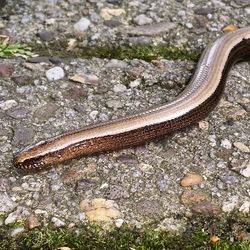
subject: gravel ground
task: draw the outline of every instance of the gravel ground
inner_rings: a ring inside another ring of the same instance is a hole
[[[182,91],[194,71],[195,63],[191,61],[172,61],[160,59],[151,62],[135,59],[131,60],[85,59],[46,60],[42,58],[40,63],[34,63],[18,58],[13,59],[1,59],[0,76],[0,213],[5,215],[0,217],[0,225],[9,225],[18,221],[27,221],[26,226],[21,225],[11,230],[12,236],[26,229],[50,223],[56,226],[76,225],[82,221],[113,221],[118,228],[124,223],[140,225],[157,220],[158,225],[172,231],[181,232],[185,229],[187,219],[195,213],[209,214],[218,216],[232,213],[238,216],[249,215],[250,205],[250,144],[249,140],[250,130],[250,66],[247,62],[236,66],[230,72],[225,93],[218,107],[204,120],[190,128],[138,147],[76,159],[39,173],[25,174],[15,170],[12,163],[13,155],[26,146],[65,131],[91,124],[116,118],[166,102]],[[218,36],[224,26],[233,23],[240,27],[250,25],[250,5],[248,0],[179,1],[149,0],[134,1],[120,0],[59,1],[55,0],[35,1],[9,1],[1,11],[0,30],[2,34],[10,36],[12,41],[38,44],[68,37],[81,39],[81,44],[85,46],[104,44],[150,44],[169,43],[174,45],[187,44],[192,51],[199,51]],[[81,76],[85,83],[76,83],[68,79],[76,74]]]

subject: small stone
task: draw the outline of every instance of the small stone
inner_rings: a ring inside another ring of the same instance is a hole
[[[235,176],[231,176],[225,175],[226,176],[221,176],[219,177],[221,181],[227,184],[233,184],[238,182],[238,180]]]
[[[198,15],[202,15],[205,16],[209,14],[214,13],[214,9],[213,9],[209,7],[203,7],[199,8],[196,8],[194,11],[194,13]]]
[[[112,200],[108,200],[100,198],[95,198],[97,199],[89,200],[88,199],[81,201],[80,206],[80,208],[85,212],[89,221],[102,222],[110,222],[119,217],[120,217],[121,213],[118,209],[118,205]]]
[[[176,27],[176,23],[168,22],[161,22],[159,23],[149,24],[141,26],[130,28],[127,31],[128,34],[139,36],[152,36],[159,35],[163,33],[167,33],[168,32]]]
[[[210,241],[214,243],[215,243],[221,240],[220,239],[218,236],[214,235],[213,234],[210,238]]]
[[[141,79],[137,79],[135,80],[130,82],[129,85],[131,88],[135,88],[139,86],[141,82]]]
[[[237,202],[231,201],[229,202],[224,202],[222,206],[222,211],[226,213],[228,213],[232,212],[235,208],[237,204]]]
[[[7,111],[7,115],[15,119],[21,119],[27,117],[27,115],[29,112],[30,111],[23,107],[14,107],[16,108],[12,108],[12,109]]]
[[[138,160],[136,156],[134,155],[127,154],[123,154],[117,157],[117,161],[125,164],[138,164]]]
[[[57,250],[72,250],[72,248],[66,247],[61,247],[57,248]]]
[[[128,39],[129,43],[143,45],[152,44],[152,39],[151,37],[141,36],[135,36],[133,37],[129,37]]]
[[[11,236],[14,237],[18,235],[19,234],[23,233],[25,230],[25,228],[23,227],[18,227],[13,229],[12,229],[10,233]]]
[[[73,28],[75,33],[80,35],[84,34],[89,27],[91,23],[90,20],[84,17],[82,17],[78,22],[74,24]]]
[[[22,146],[30,144],[33,140],[34,133],[33,129],[25,127],[21,125],[19,125],[15,128],[14,129],[14,135],[12,141],[13,145],[20,146]]]
[[[250,201],[245,201],[241,206],[239,209],[240,212],[245,213],[249,213],[250,211]]]
[[[118,228],[119,228],[123,225],[124,221],[124,220],[120,218],[119,220],[118,218],[115,222],[115,226]]]
[[[237,26],[232,24],[225,26],[223,29],[224,32],[231,32],[237,30]]]
[[[99,83],[99,79],[96,75],[84,74],[76,74],[74,75],[68,79],[71,80],[75,82],[90,84],[94,84],[94,85]]]
[[[11,73],[11,69],[10,65],[2,63],[0,63],[0,77],[9,77]]]
[[[51,102],[48,103],[36,109],[33,115],[33,117],[42,121],[46,121],[50,118],[55,116],[56,112],[59,108],[55,103]]]
[[[115,59],[111,59],[105,66],[107,68],[122,68],[122,69],[127,67],[127,63],[123,61]]]
[[[200,121],[198,124],[200,129],[205,130],[203,131],[207,131],[209,128],[209,123],[205,121]]]
[[[233,145],[241,151],[245,153],[250,153],[250,148],[243,143],[241,142],[234,142]]]
[[[122,92],[123,92],[127,90],[126,86],[122,84],[118,84],[114,85],[114,88],[113,89],[115,93]]]
[[[17,205],[6,192],[0,192],[0,214],[2,213],[6,213],[12,211],[16,206]]]
[[[123,103],[121,101],[117,100],[110,100],[106,102],[107,106],[108,107],[113,109],[117,109],[123,107]]]
[[[196,173],[187,173],[185,177],[182,179],[180,183],[182,187],[193,186],[191,185],[196,185],[200,184],[203,180],[203,177],[200,175]]]
[[[250,177],[250,160],[232,160],[231,163],[232,170],[236,171],[235,172],[239,173],[245,177],[248,178]]]
[[[21,75],[17,76],[12,76],[11,79],[12,80],[19,86],[22,86],[29,85],[33,84],[34,80],[33,77],[32,77],[28,75]]]
[[[181,200],[185,205],[191,205],[204,202],[206,201],[206,202],[210,200],[210,198],[208,194],[202,191],[198,190],[186,190],[182,193]]]
[[[61,67],[55,66],[57,67],[54,67],[46,71],[46,76],[49,81],[53,81],[62,79],[63,77],[64,79],[65,74],[63,69]]]
[[[32,229],[40,226],[41,224],[38,219],[35,215],[30,215],[26,220],[25,224],[28,229]]]
[[[41,40],[45,41],[49,41],[53,40],[55,35],[54,32],[50,31],[42,30],[44,31],[40,31],[38,34],[38,35],[41,39]]]
[[[0,109],[4,110],[5,111],[12,108],[13,107],[17,106],[19,104],[14,100],[8,100],[4,101],[0,101]]]
[[[33,63],[41,63],[45,62],[46,63],[50,63],[50,62],[49,58],[51,57],[45,56],[37,56],[35,57],[30,58],[29,57],[28,62]],[[25,64],[27,68],[31,69],[32,70],[34,69],[30,68],[30,65]]]
[[[153,20],[145,15],[146,14],[141,14],[134,18],[134,22],[138,25],[144,25],[149,24],[153,22]]]
[[[60,219],[56,217],[52,217],[51,221],[54,225],[56,227],[61,227],[65,226],[65,222]]]
[[[221,146],[227,149],[231,149],[232,147],[232,146],[231,142],[227,139],[223,139],[221,142]]]
[[[193,24],[188,22],[187,24],[186,22],[186,26],[188,29],[192,29],[193,28]]]
[[[104,20],[111,20],[113,17],[117,17],[123,15],[121,14],[125,14],[125,10],[120,8],[115,9],[107,8],[103,8],[102,10],[101,8],[100,15]]]
[[[16,210],[8,215],[6,219],[5,220],[5,225],[7,225],[17,221],[21,219],[22,219],[30,214],[26,208],[19,206],[18,206]]]
[[[220,208],[215,204],[209,202],[205,202],[203,203],[197,204],[192,207],[192,209],[193,211],[198,213],[207,214],[218,215],[220,212]]]

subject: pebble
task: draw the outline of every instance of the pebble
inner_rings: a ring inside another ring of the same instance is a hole
[[[139,37],[133,36],[135,37],[129,37],[128,39],[129,43],[136,44],[144,45],[148,44],[152,44],[152,42],[153,42],[151,37],[141,36],[137,36]]]
[[[139,36],[141,35],[144,36],[152,36],[159,35],[162,33],[166,33],[175,28],[176,26],[176,24],[171,22],[159,22],[161,23],[157,23],[149,24],[141,26],[130,28],[127,31],[128,34]]]
[[[193,205],[195,204],[209,201],[210,199],[209,195],[203,191],[197,190],[185,190],[182,194],[181,196],[181,200],[183,204],[188,205]]]
[[[82,17],[78,22],[73,25],[73,28],[75,33],[80,35],[84,34],[89,27],[91,23],[90,20],[84,17]]]
[[[223,175],[225,176],[221,176],[219,177],[221,181],[227,184],[233,184],[238,182],[238,179],[234,176],[233,176]]]
[[[25,217],[30,214],[26,208],[19,206],[18,206],[16,210],[8,215],[4,222],[6,226],[7,225],[15,222],[18,220],[23,219],[21,218]]]
[[[114,219],[118,219],[121,215],[120,210],[119,212],[118,205],[112,200],[108,200],[101,198],[97,198],[92,200],[86,199],[81,201],[80,204],[80,208],[85,212],[88,219],[91,222],[95,221],[96,222],[110,222],[114,220]]]
[[[138,159],[135,155],[127,154],[123,154],[119,156],[118,156],[116,160],[119,162],[126,164],[138,164]]]
[[[46,121],[50,118],[55,116],[56,112],[59,108],[60,107],[53,102],[50,102],[36,109],[33,115],[33,117],[40,120],[41,121]]]
[[[193,186],[191,185],[196,185],[200,184],[203,180],[203,177],[200,175],[196,173],[187,173],[185,177],[182,179],[180,183],[182,187]]]
[[[61,227],[65,226],[65,222],[62,220],[56,217],[52,217],[51,221],[54,225],[56,227]]]
[[[13,128],[14,132],[14,135],[12,140],[12,144],[18,146],[22,146],[30,144],[33,140],[34,133],[33,129],[26,127],[22,126],[24,125],[19,125],[15,128]]]
[[[250,153],[250,148],[243,143],[241,142],[234,142],[233,145],[241,151],[245,153]]]
[[[0,101],[0,109],[4,110],[5,111],[10,109],[18,105],[18,103],[14,100],[7,100],[5,101]]]
[[[223,139],[221,142],[221,146],[227,149],[231,149],[232,147],[232,146],[231,142],[227,139]]]
[[[9,212],[13,210],[16,206],[17,205],[6,192],[0,192],[0,214],[3,213]]]
[[[125,85],[119,83],[119,84],[114,85],[113,90],[115,93],[121,92],[125,92],[127,89]]]
[[[197,204],[192,207],[192,210],[195,212],[204,214],[208,215],[207,214],[217,215],[220,214],[220,210],[221,211],[218,205],[208,202],[204,202],[204,203]]]
[[[76,74],[69,78],[69,80],[71,80],[75,82],[83,83],[88,84],[93,84],[95,85],[99,83],[99,79],[96,75],[90,74],[85,74],[81,73],[83,74]]]
[[[120,101],[118,100],[110,100],[106,102],[106,103],[109,108],[116,109],[123,107],[124,104]]]
[[[32,76],[26,75],[19,75],[17,76],[12,76],[11,79],[12,80],[19,86],[22,86],[29,85],[33,84],[34,80]]]
[[[49,42],[47,41],[52,41],[54,39],[55,33],[51,31],[43,30],[39,32],[38,35],[41,39],[41,40],[45,41]]]
[[[192,29],[193,28],[193,24],[189,22],[185,24],[187,25],[186,26],[188,29]]]
[[[127,67],[127,63],[124,61],[119,60],[115,59],[111,59],[105,66],[107,68],[121,68],[123,69]]]
[[[11,74],[11,69],[10,65],[2,63],[0,63],[0,77],[9,77]]]
[[[46,71],[46,76],[49,81],[53,81],[62,79],[63,77],[64,79],[65,74],[63,69],[61,67],[55,66],[57,67],[54,67]]]
[[[232,212],[235,208],[237,204],[237,202],[233,202],[229,201],[231,202],[223,202],[222,208],[221,208],[223,212],[228,213]]]
[[[129,85],[131,88],[135,88],[139,86],[141,82],[141,79],[137,79],[135,80],[130,82]]]
[[[209,128],[209,123],[206,121],[200,121],[198,124],[199,128],[205,131],[207,131]]]
[[[239,209],[239,212],[245,213],[249,213],[250,211],[250,201],[245,201],[241,206]]]
[[[144,25],[149,24],[153,22],[152,18],[147,17],[145,14],[141,14],[139,15],[134,18],[134,22],[138,25]]]
[[[233,159],[230,164],[231,165],[231,169],[236,172],[239,173],[245,177],[248,178],[250,177],[250,160],[239,160]]]
[[[124,220],[120,218],[115,221],[115,225],[118,229],[119,228],[123,225],[124,221]]]
[[[102,10],[101,8],[100,15],[103,19],[107,21],[107,20],[111,20],[114,16],[115,17],[121,16],[121,15],[126,13],[124,9],[118,8],[114,9],[110,8],[103,8]]]
[[[27,117],[27,115],[29,112],[30,111],[23,107],[16,107],[14,108],[13,108],[7,111],[7,115],[15,119],[21,119]]]
[[[25,224],[28,229],[32,229],[40,226],[41,224],[38,219],[37,216],[33,215],[30,215],[26,220]]]
[[[13,229],[12,229],[10,233],[11,236],[14,237],[24,232],[25,230],[25,228],[23,227],[18,227]]]

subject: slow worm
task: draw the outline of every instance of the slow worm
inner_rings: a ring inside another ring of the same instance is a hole
[[[14,164],[18,169],[40,169],[46,166],[59,163],[79,156],[117,149],[136,145],[152,139],[183,128],[205,118],[217,104],[222,94],[228,73],[232,65],[237,62],[250,58],[250,27],[246,27],[226,34],[220,37],[207,47],[199,60],[197,68],[190,82],[183,92],[170,102],[158,107],[152,108],[146,111],[119,119],[99,124],[93,125],[57,136],[45,141],[40,142],[25,149],[15,157]]]

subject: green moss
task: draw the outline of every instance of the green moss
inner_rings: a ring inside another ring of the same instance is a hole
[[[67,45],[65,41],[56,41],[56,42],[48,44],[31,45],[36,53],[42,56],[55,56],[77,58],[89,58],[96,57],[100,58],[117,59],[134,59],[132,58],[142,59],[146,61],[149,61],[160,58],[163,58],[171,60],[176,60],[178,59],[183,60],[185,59],[197,61],[199,54],[198,52],[190,52],[185,45],[177,47],[172,45],[158,44],[160,45],[130,45],[126,44],[122,45],[103,45],[84,47],[78,47],[71,51],[67,51]]]
[[[134,249],[138,250],[159,249],[166,249],[177,250],[179,249],[186,250],[202,249],[221,250],[233,249],[238,250],[249,250],[250,240],[230,242],[231,231],[226,232],[220,231],[219,236],[221,240],[216,243],[212,243],[209,239],[211,235],[211,226],[214,221],[210,220],[210,222],[202,227],[200,227],[200,224],[205,223],[201,221],[197,222],[197,226],[191,225],[184,234],[180,235],[169,234],[168,232],[155,230],[153,225],[139,229],[125,225],[120,228],[114,228],[110,230],[104,230],[98,226],[82,225],[77,228],[79,229],[57,228],[47,227],[39,229],[34,229],[29,231],[14,239],[7,236],[7,234],[0,230],[0,249],[47,249],[45,250],[56,249],[60,247],[68,247],[72,249],[109,249],[113,250],[118,249]],[[225,225],[223,221],[217,221],[216,225],[213,226],[220,228],[220,225]],[[209,221],[207,218],[205,224]],[[217,229],[213,229],[214,233]]]

